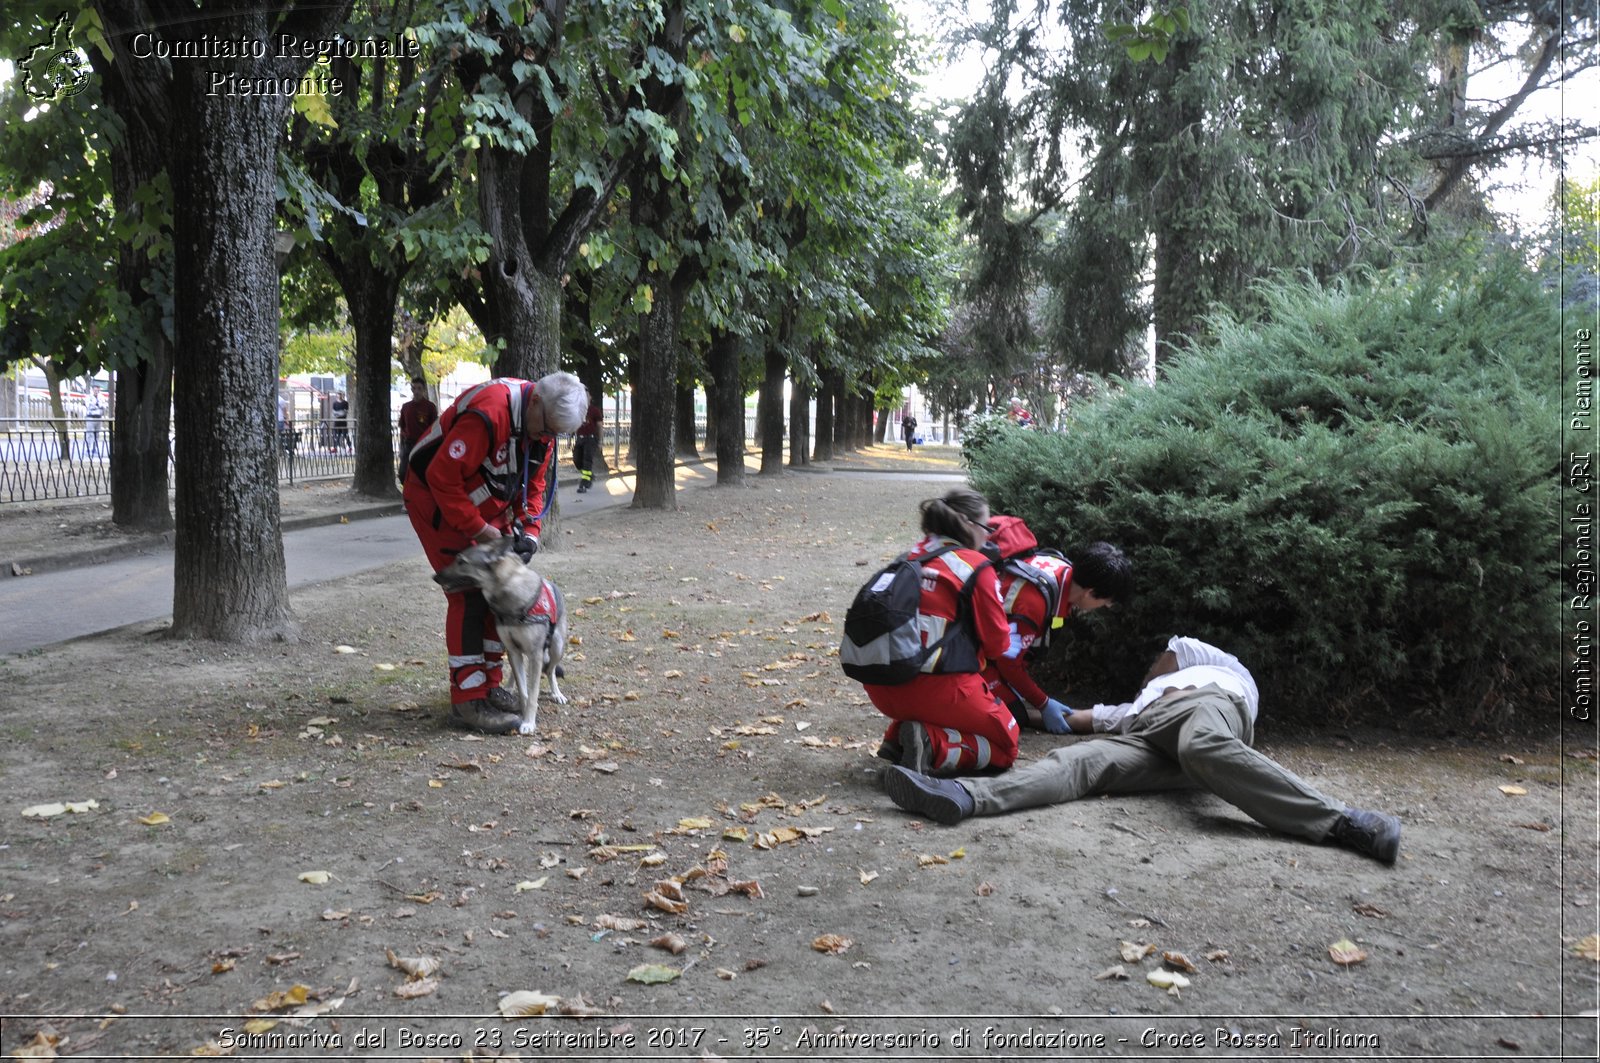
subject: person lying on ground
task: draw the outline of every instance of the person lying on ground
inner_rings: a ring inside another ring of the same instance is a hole
[[[1396,816],[1353,808],[1322,793],[1251,746],[1259,701],[1255,680],[1236,657],[1197,639],[1174,637],[1150,669],[1140,694],[1131,702],[1070,712],[1067,719],[1073,732],[1113,732],[1113,737],[1082,741],[1053,750],[1049,755],[993,778],[938,779],[900,766],[890,766],[881,777],[888,796],[900,807],[949,826],[974,815],[989,815],[1069,801],[1092,795],[1198,787],[1211,792],[1273,830],[1320,842],[1334,843],[1393,866],[1398,854],[1402,826]]]

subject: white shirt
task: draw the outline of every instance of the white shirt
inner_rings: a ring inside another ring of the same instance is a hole
[[[1126,719],[1133,717],[1169,690],[1214,685],[1244,700],[1251,722],[1257,718],[1259,695],[1252,676],[1236,657],[1206,643],[1188,637],[1173,637],[1166,646],[1177,658],[1178,670],[1152,679],[1132,702],[1115,705],[1096,704],[1091,711],[1094,730],[1098,732],[1113,731]]]

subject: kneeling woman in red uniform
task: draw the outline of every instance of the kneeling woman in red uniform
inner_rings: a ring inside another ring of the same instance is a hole
[[[986,769],[1006,769],[1014,763],[1018,750],[1018,727],[1014,715],[993,696],[981,674],[987,660],[998,657],[1008,649],[1010,633],[992,566],[979,550],[990,530],[990,508],[982,495],[968,488],[959,488],[921,504],[923,537],[906,556],[916,560],[947,546],[957,547],[924,562],[920,610],[924,645],[932,645],[955,623],[965,629],[910,682],[897,685],[863,684],[870,701],[893,721],[877,755],[927,774],[965,774]],[[970,607],[963,607],[963,588],[971,578]]]

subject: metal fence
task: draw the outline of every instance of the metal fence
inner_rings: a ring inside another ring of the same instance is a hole
[[[110,417],[99,424],[92,420],[35,418],[0,419],[0,504],[110,496],[110,445],[116,426]],[[287,423],[279,434],[278,481],[283,484],[352,476],[354,471],[354,443],[361,426],[351,418],[347,430],[331,419]],[[608,464],[614,467],[625,460],[630,442],[630,424],[607,420],[602,427],[602,447]],[[696,445],[707,458],[704,420],[695,425]],[[570,439],[562,439],[560,460],[569,461]],[[745,426],[747,441],[754,438],[754,420],[750,417]],[[398,453],[398,432],[391,426],[391,447]]]
[[[0,504],[110,496],[110,452],[115,423],[107,417],[102,424],[74,419],[59,421],[46,418],[0,419]],[[278,478],[280,483],[347,477],[354,472],[354,439],[359,427],[352,419],[347,430],[341,430],[331,421],[286,426],[279,436]],[[397,448],[397,440],[391,428],[391,446]]]

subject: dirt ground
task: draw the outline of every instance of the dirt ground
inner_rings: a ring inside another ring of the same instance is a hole
[[[421,558],[295,593],[304,641],[259,648],[165,642],[151,623],[0,661],[0,1051],[9,1057],[470,1058],[1465,1058],[1594,1059],[1596,1047],[1596,767],[1594,731],[1449,742],[1387,731],[1283,733],[1264,704],[1258,745],[1332,795],[1400,814],[1406,834],[1398,867],[1271,834],[1216,799],[1195,793],[1106,798],[941,827],[900,813],[879,791],[874,751],[883,722],[833,658],[846,603],[870,570],[915,539],[915,503],[946,486],[899,476],[791,475],[742,488],[685,490],[674,514],[613,509],[563,523],[563,548],[535,560],[565,590],[574,620],[564,706],[544,703],[537,737],[482,738],[446,727],[442,600]],[[1197,968],[1176,992],[1149,984],[1166,950]],[[1079,739],[1027,733],[1024,758]],[[1344,940],[1366,958],[1341,965],[1329,948]],[[547,1013],[507,1020],[516,1006]]]

